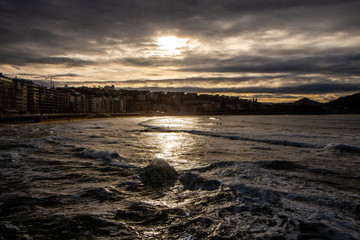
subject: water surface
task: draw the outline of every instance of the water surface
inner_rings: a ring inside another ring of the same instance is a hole
[[[360,116],[335,116],[215,116],[119,118],[57,124],[41,124],[9,125],[0,127],[0,239],[360,239]]]

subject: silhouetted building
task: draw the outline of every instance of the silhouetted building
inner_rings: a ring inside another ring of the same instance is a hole
[[[27,98],[28,112],[33,113],[40,113],[39,100],[40,97],[39,92],[39,88],[40,86],[35,84],[31,82],[32,83],[27,83]]]
[[[26,113],[28,109],[27,90],[27,85],[26,80],[19,80],[15,79],[14,81],[13,79],[15,94],[15,107],[17,112],[22,113]]]
[[[14,84],[12,80],[0,74],[0,111],[3,112],[11,112],[15,111],[16,107],[15,106],[15,97]]]

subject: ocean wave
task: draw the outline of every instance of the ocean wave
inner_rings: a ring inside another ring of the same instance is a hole
[[[77,156],[82,158],[95,159],[105,160],[110,161],[114,159],[122,159],[122,158],[119,154],[115,152],[105,151],[100,151],[92,149],[86,148],[79,153],[74,154]]]
[[[356,146],[349,145],[345,144],[329,144],[325,146],[326,151],[327,150],[331,150],[340,152],[351,153],[355,153],[360,154],[360,147]]]
[[[320,148],[320,146],[316,144],[307,143],[290,141],[286,140],[262,139],[258,139],[245,138],[241,139],[238,140],[242,140],[251,141],[265,143],[276,145],[290,146],[294,147],[309,148]]]
[[[184,132],[192,134],[208,136],[212,137],[216,137],[227,138],[231,140],[236,140],[254,142],[265,143],[275,145],[279,145],[296,147],[309,148],[319,148],[322,147],[316,144],[315,144],[300,142],[290,141],[286,140],[270,139],[263,139],[247,137],[239,136],[235,135],[221,134],[215,134],[210,132],[196,131],[198,130],[185,131],[185,130],[181,132]]]
[[[180,132],[197,135],[205,136],[222,138],[226,138],[232,140],[246,141],[253,142],[264,143],[274,145],[278,145],[295,147],[306,148],[322,148],[323,146],[316,144],[304,142],[291,141],[287,140],[273,139],[269,139],[255,138],[236,135],[232,134],[222,133],[217,133],[206,131],[196,130],[176,129],[166,128],[155,126],[150,125],[149,122],[151,121],[148,121],[138,124],[149,129],[146,131],[166,132]]]
[[[186,216],[186,212],[180,208],[169,208],[164,206],[160,206],[142,202],[134,202],[125,208],[118,210],[116,214],[115,219],[130,222],[134,224],[144,226],[158,224],[162,224],[167,221],[172,222],[173,218],[180,216]]]
[[[70,215],[60,214],[52,214],[49,216],[39,217],[34,219],[31,225],[31,230],[36,233],[37,239],[97,239],[118,239],[125,236],[129,239],[138,239],[138,238],[132,229],[126,226],[122,223],[119,223],[109,219],[107,219],[102,215],[83,213],[80,214],[74,214]],[[6,231],[3,236],[12,236],[5,239],[32,239],[29,235],[23,233],[25,229],[21,229],[17,231]]]
[[[48,136],[40,138],[41,141],[48,143],[55,143],[63,141],[65,141],[68,139],[57,136]]]
[[[231,167],[237,164],[239,164],[242,162],[228,161],[218,161],[220,162],[216,162],[204,167],[196,168],[190,170],[192,171],[203,172],[210,171],[217,168],[224,168]]]
[[[292,130],[287,130],[287,132],[283,134],[274,134],[273,136],[281,137],[285,137],[284,138],[289,136],[298,138],[313,139],[319,139],[317,138],[324,139],[336,139],[336,137],[334,136],[313,135],[301,134],[292,134],[294,133],[290,131]]]
[[[104,129],[104,127],[96,126],[94,127],[89,127],[89,129]]]
[[[104,136],[98,135],[90,135],[89,138],[104,138]]]
[[[1,157],[15,160],[20,159],[21,155],[20,156],[19,152],[11,151],[7,151],[9,152],[0,152],[0,159]]]
[[[294,170],[303,169],[304,167],[294,162],[288,161],[278,160],[280,161],[262,161],[258,162],[259,165],[264,168],[278,170],[287,170],[289,171]]]
[[[74,156],[86,159],[91,159],[103,161],[106,161],[109,166],[114,166],[124,168],[134,168],[135,166],[129,163],[126,158],[125,158],[121,156],[116,152],[97,150],[96,150],[89,148],[78,147],[74,147],[71,151],[71,153],[72,151]]]
[[[35,148],[35,146],[30,144],[20,144],[22,143],[18,144],[11,143],[3,144],[1,142],[0,147],[0,151],[3,150],[8,150],[20,148]]]
[[[186,172],[188,173],[185,173],[179,178],[180,182],[184,185],[184,189],[193,190],[198,190],[198,189],[211,191],[216,190],[220,187],[221,183],[217,180],[209,180],[196,174],[190,172]]]
[[[102,201],[111,200],[116,201],[124,198],[122,193],[114,187],[112,186],[108,186],[110,187],[95,187],[86,190],[79,195],[82,197],[89,198],[93,198]]]

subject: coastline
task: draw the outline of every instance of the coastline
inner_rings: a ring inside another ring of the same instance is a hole
[[[13,124],[25,124],[48,123],[61,123],[83,121],[102,119],[107,118],[130,117],[154,117],[187,116],[212,116],[235,115],[285,115],[304,115],[302,116],[311,115],[359,115],[359,113],[339,113],[317,114],[286,113],[274,113],[262,112],[264,113],[256,112],[231,113],[225,112],[221,113],[217,112],[191,112],[177,113],[171,112],[173,113],[63,113],[59,114],[55,113],[47,114],[0,114],[0,126],[4,125]]]
[[[233,115],[293,115],[353,115],[360,115],[356,113],[352,114],[340,114],[342,113],[334,114],[297,114],[261,113],[251,113],[247,112],[241,113],[227,113],[211,112],[201,113],[188,112],[184,113],[96,113],[85,113],[63,114],[18,114],[4,115],[0,114],[0,126],[11,124],[35,124],[40,123],[44,124],[49,123],[62,123],[84,121],[95,120],[107,118],[137,117],[157,117],[180,116],[210,116]]]
[[[14,124],[37,123],[61,123],[70,122],[101,119],[105,118],[128,117],[141,116],[141,113],[120,113],[116,114],[112,113],[113,114],[101,113],[97,114],[91,113],[82,113],[80,114],[20,114],[4,115],[0,115],[0,125]]]

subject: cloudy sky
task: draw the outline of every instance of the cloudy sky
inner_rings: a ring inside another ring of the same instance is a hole
[[[126,88],[207,93],[216,93],[246,97],[258,97],[260,101],[292,101],[304,96],[323,102],[339,96],[360,92],[360,0],[354,0],[0,0],[0,72],[8,76],[37,80],[53,79],[58,87],[66,84],[76,86],[98,86],[113,84],[117,87]]]

